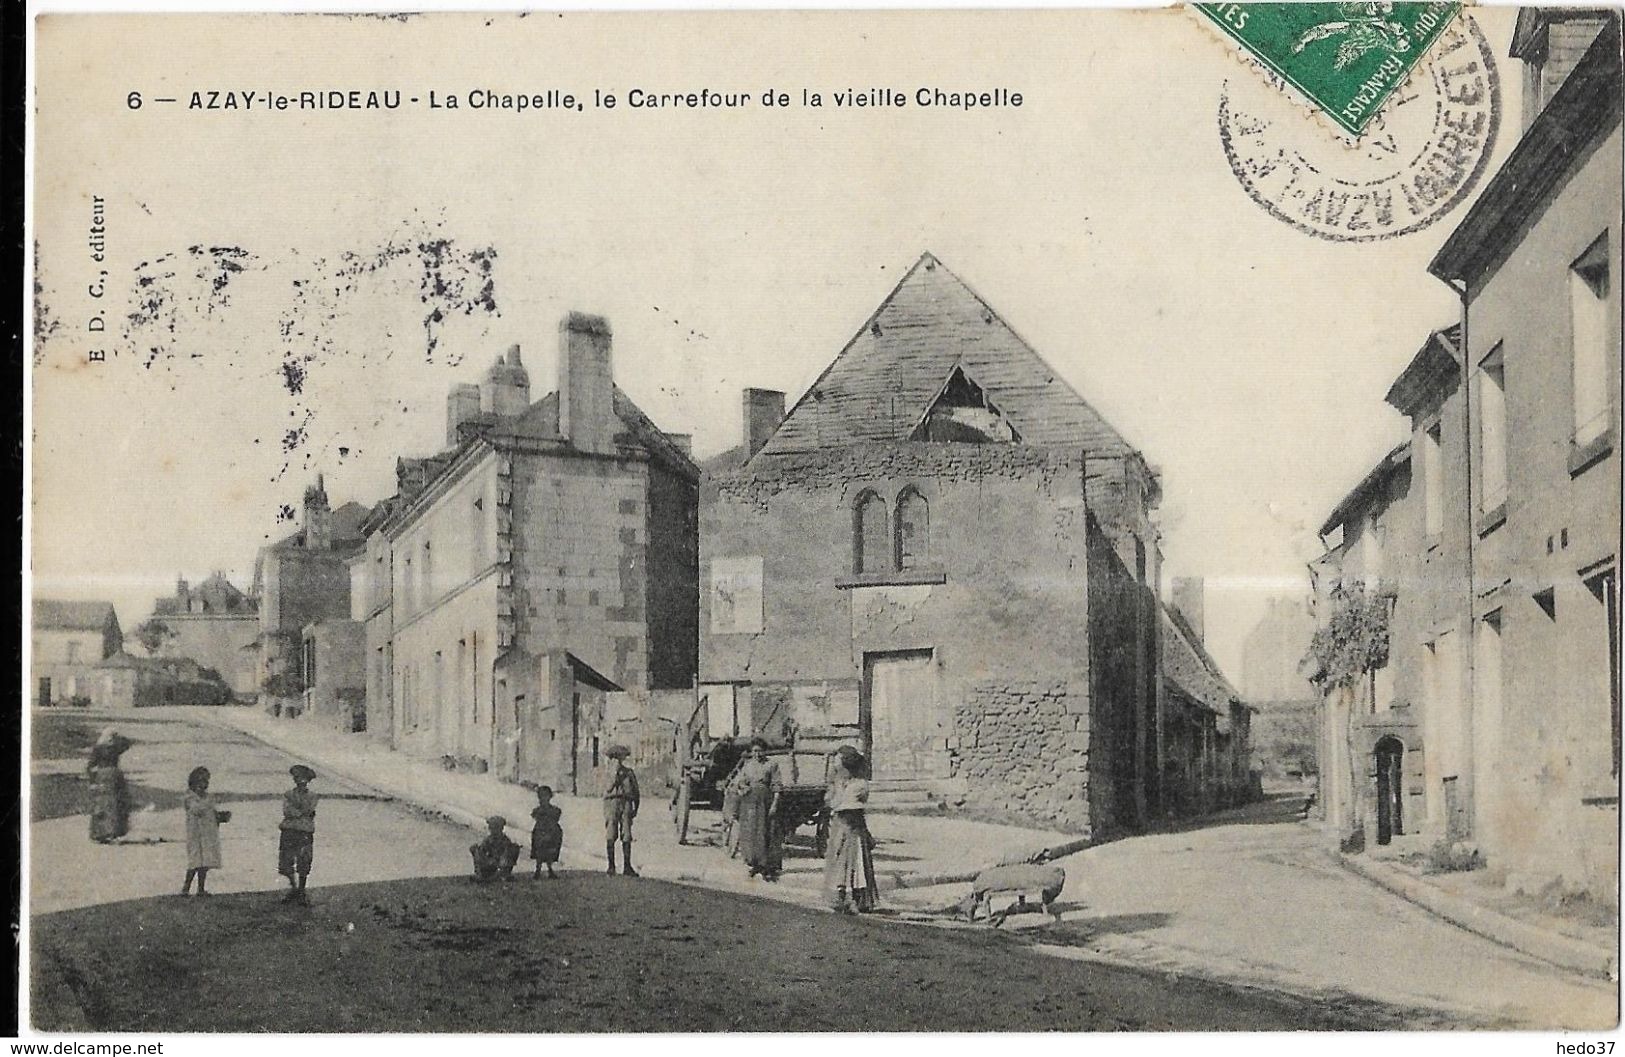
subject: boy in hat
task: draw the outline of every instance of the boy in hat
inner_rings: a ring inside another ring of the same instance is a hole
[[[627,876],[638,876],[632,865],[631,849],[632,839],[632,825],[639,807],[640,795],[635,772],[624,763],[631,751],[623,745],[612,745],[605,754],[614,762],[614,771],[603,795],[606,830],[606,844],[607,872],[612,875],[616,872],[615,861],[615,843],[619,839],[623,852],[623,873]]]
[[[489,833],[485,839],[470,846],[476,882],[487,882],[499,879],[510,880],[521,851],[520,845],[508,838],[505,832],[507,821],[502,815],[493,815],[486,819]]]
[[[317,795],[307,788],[316,775],[312,769],[302,764],[297,764],[290,768],[295,787],[284,794],[284,813],[280,828],[278,871],[289,880],[290,887],[284,902],[304,902],[307,879],[312,866]]]

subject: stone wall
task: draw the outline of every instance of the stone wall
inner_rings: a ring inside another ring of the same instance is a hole
[[[954,724],[957,735],[957,774],[967,783],[966,806],[984,813],[1022,818],[1089,836],[1091,819],[1088,796],[1090,723],[1086,695],[1073,694],[1065,681],[977,684],[954,708]]]

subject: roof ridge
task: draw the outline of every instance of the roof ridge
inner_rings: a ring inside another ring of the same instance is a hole
[[[884,311],[889,307],[908,280],[929,260],[941,267],[941,262],[928,250],[922,253],[912,266],[902,275],[854,333],[801,395],[780,421],[779,427],[790,420],[865,333],[869,331]],[[746,465],[770,445],[774,435],[770,435],[760,448],[746,460]]]
[[[968,282],[940,261],[936,260],[938,266],[972,295],[980,305],[1008,330],[1025,351],[1049,372],[1053,381],[1059,382],[1073,398],[1083,405],[1126,447],[1140,453],[1140,447],[1130,442],[1115,425],[1106,419],[1045,357]]]

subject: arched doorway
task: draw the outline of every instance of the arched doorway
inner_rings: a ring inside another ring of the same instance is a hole
[[[1403,820],[1403,743],[1393,736],[1385,736],[1377,742],[1374,749],[1377,790],[1377,844],[1382,845],[1390,844],[1394,835],[1404,835]]]

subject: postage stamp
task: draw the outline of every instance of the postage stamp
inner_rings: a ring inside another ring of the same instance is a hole
[[[1459,13],[1461,5],[1453,2],[1405,3],[1346,2],[1279,4],[1200,3],[1193,5],[1279,77],[1324,110],[1341,127],[1357,135],[1363,132]]]
[[[1462,13],[1447,25],[1412,74],[1374,115],[1359,137],[1337,135],[1304,112],[1278,75],[1227,80],[1219,106],[1219,134],[1232,172],[1252,199],[1274,216],[1302,232],[1333,241],[1363,242],[1397,237],[1423,229],[1451,211],[1478,182],[1491,156],[1500,120],[1499,85],[1492,48],[1471,16]]]

